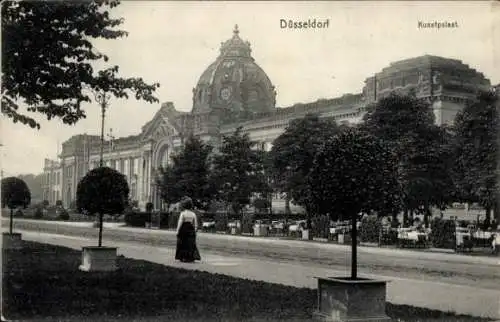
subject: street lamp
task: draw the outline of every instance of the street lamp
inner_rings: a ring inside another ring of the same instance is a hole
[[[104,133],[105,113],[106,109],[108,106],[109,100],[111,96],[111,95],[103,91],[95,91],[94,94],[96,100],[99,104],[101,108],[102,115],[101,122],[101,136],[100,157],[100,167],[104,166],[103,158],[104,140]]]

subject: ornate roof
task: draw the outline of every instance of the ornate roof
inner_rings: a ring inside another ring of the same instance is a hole
[[[275,94],[274,87],[266,73],[256,64],[254,59],[251,55],[251,50],[250,43],[242,39],[239,34],[240,33],[237,24],[233,31],[233,36],[226,41],[221,43],[220,52],[214,63],[213,61],[201,75],[196,86],[193,90],[193,113],[201,113],[218,109],[229,111],[231,115],[242,112],[249,113],[268,111],[274,109],[275,101]]]

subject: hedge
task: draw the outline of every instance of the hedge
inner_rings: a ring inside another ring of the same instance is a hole
[[[217,213],[215,217],[215,225],[216,231],[221,231],[225,232],[228,231],[229,216],[225,213]]]
[[[320,216],[316,216],[311,219],[312,227],[311,226],[312,230],[313,237],[322,238],[328,238],[330,233],[329,228],[330,230],[330,219],[328,215],[322,215]]]
[[[379,242],[380,234],[382,227],[381,221],[379,220],[377,216],[366,216],[362,219],[359,234],[361,242],[366,242],[377,243]]]
[[[255,220],[254,218],[254,214],[249,213],[245,213],[244,215],[243,213],[241,227],[243,233],[253,233],[253,228]]]
[[[440,248],[455,249],[456,245],[456,231],[455,222],[451,220],[445,220],[438,217],[433,219],[431,223],[431,228],[430,239],[433,247]]]
[[[151,213],[147,212],[129,212],[125,214],[124,220],[127,226],[138,227],[145,227],[146,222],[150,222],[151,218]]]

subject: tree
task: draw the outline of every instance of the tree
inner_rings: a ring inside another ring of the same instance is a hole
[[[202,209],[206,209],[211,201],[211,188],[209,180],[210,166],[209,157],[212,151],[212,147],[201,140],[191,135],[186,142],[181,152],[172,156],[172,163],[165,168],[160,169],[160,175],[157,181],[160,191],[162,199],[169,205],[181,201],[185,196],[189,196],[193,201],[195,207]]]
[[[498,221],[498,207],[496,203],[498,199],[498,142],[498,118],[499,100],[497,95],[493,92],[481,92],[474,101],[469,104],[456,116],[454,124],[455,136],[454,148],[455,170],[455,181],[463,200],[470,202],[478,202],[485,210],[488,219],[493,208]]]
[[[232,136],[223,136],[223,143],[219,154],[214,157],[211,179],[211,185],[216,188],[215,197],[220,200],[225,202],[231,206],[231,210],[236,214],[241,214],[242,209],[251,202],[251,196],[254,194],[261,194],[266,195],[269,191],[269,187],[263,171],[263,153],[252,149],[255,143],[251,141],[248,134],[243,134],[241,128],[238,128]]]
[[[339,134],[326,140],[319,149],[313,162],[313,166],[307,181],[309,203],[318,205],[319,209],[330,209],[331,219],[335,220],[340,213],[345,218],[351,220],[352,228],[352,254],[351,279],[357,279],[357,228],[358,214],[376,211],[380,214],[387,212],[398,212],[400,203],[399,190],[396,174],[396,163],[392,154],[385,144],[381,140],[356,129],[345,129]]]
[[[393,94],[380,100],[365,116],[360,129],[386,142],[398,162],[398,174],[404,206],[404,224],[408,224],[408,214],[412,214],[416,211],[423,212],[427,218],[430,214],[430,206],[436,206],[442,208],[450,201],[452,184],[449,159],[449,151],[447,143],[447,132],[434,124],[434,116],[428,102],[417,98],[413,95],[404,95]]]
[[[288,197],[296,204],[304,207],[310,217],[316,210],[314,206],[309,204],[306,196],[307,190],[307,184],[306,179],[312,167],[314,158],[319,148],[325,141],[338,133],[339,129],[333,120],[320,119],[317,115],[309,114],[304,117],[305,118],[293,120],[281,135],[275,140],[270,153],[270,157],[272,161],[275,183],[278,189],[287,193]]]
[[[20,122],[34,128],[40,128],[40,124],[32,117],[20,111],[20,103],[27,105],[27,112],[45,115],[49,120],[55,117],[60,118],[65,124],[73,124],[87,115],[81,106],[83,102],[91,102],[91,92],[111,93],[118,98],[126,98],[130,92],[138,99],[150,102],[158,102],[153,94],[159,84],[148,85],[140,78],[123,78],[118,75],[119,69],[117,65],[100,70],[94,70],[97,62],[108,62],[108,56],[97,51],[92,42],[95,39],[116,39],[127,36],[127,32],[115,29],[123,23],[123,19],[115,19],[110,16],[110,10],[120,4],[118,0],[77,2],[47,1],[4,1],[2,5],[2,113],[15,123]]]
[[[124,175],[113,169],[106,167],[99,167],[88,172],[79,182],[77,188],[77,195],[76,204],[78,212],[88,215],[99,215],[99,233],[98,246],[102,247],[103,214],[114,215],[118,215],[123,213],[128,205],[129,193],[129,189],[127,181]]]
[[[30,204],[31,200],[31,194],[29,189],[26,183],[22,180],[18,178],[14,177],[8,177],[1,180],[1,196],[2,208],[6,207],[10,209],[10,214],[9,233],[12,234],[13,232],[13,219],[14,209],[18,207],[22,207],[26,208]]]

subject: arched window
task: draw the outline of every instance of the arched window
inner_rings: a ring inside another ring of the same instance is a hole
[[[162,151],[160,162],[160,166],[164,168],[168,166],[169,162],[169,150],[167,146],[163,148]]]

